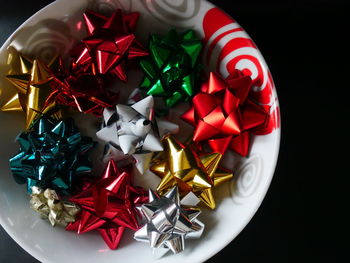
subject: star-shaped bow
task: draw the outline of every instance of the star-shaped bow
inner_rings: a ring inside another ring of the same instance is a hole
[[[75,222],[68,225],[66,229],[75,231],[79,234],[89,232],[97,229],[108,246],[112,249],[116,249],[122,237],[125,227],[134,230],[140,229],[138,219],[140,215],[136,207],[148,201],[147,192],[141,188],[133,186],[131,180],[131,167],[126,167],[118,169],[115,162],[111,160],[106,167],[101,179],[97,183],[93,184],[77,196],[72,197],[70,201],[81,206],[82,212]]]
[[[204,228],[204,224],[196,218],[202,212],[196,207],[192,206],[196,204],[186,204],[185,207],[179,197],[178,189],[176,186],[163,196],[160,196],[151,190],[149,192],[149,203],[143,204],[141,207],[141,211],[147,222],[143,227],[134,234],[134,237],[137,241],[148,242],[153,250],[153,255],[160,258],[170,250],[175,254],[184,250],[185,246],[185,239],[198,238],[202,235]]]
[[[194,96],[192,102],[192,106],[187,112],[182,115],[182,119],[194,126],[195,128],[193,139],[194,142],[207,142],[213,151],[224,154],[229,147],[242,156],[247,156],[249,151],[250,135],[259,129],[264,127],[268,118],[268,113],[265,108],[248,97],[252,84],[251,77],[244,75],[240,70],[235,70],[225,81],[217,74],[211,73],[208,82],[203,84],[201,92]]]
[[[59,58],[56,57],[47,65],[36,59],[34,61],[16,52],[17,53],[11,54],[12,59],[11,61],[12,69],[6,77],[15,87],[18,92],[4,104],[1,108],[2,111],[22,111],[25,113],[26,123],[25,125],[27,130],[29,128],[33,121],[44,114],[50,115],[58,119],[61,115],[56,106],[55,96],[52,93],[55,88],[61,84],[54,74],[53,70],[56,66]]]
[[[75,107],[81,112],[97,115],[101,116],[104,108],[112,107],[116,102],[118,98],[118,94],[110,89],[115,80],[115,75],[123,81],[127,81],[126,72],[126,65],[128,60],[148,55],[148,53],[135,39],[134,32],[139,15],[137,13],[123,14],[121,10],[117,10],[110,18],[91,11],[84,12],[84,20],[87,28],[88,36],[72,50],[71,54],[73,58],[69,70],[61,70],[68,72],[61,79],[63,85],[57,87],[56,94],[56,99],[59,104]]]
[[[199,154],[190,146],[181,144],[172,136],[163,137],[164,152],[155,157],[152,161],[153,163],[150,168],[152,172],[161,177],[161,181],[156,190],[161,194],[163,194],[176,185],[179,187],[180,193],[182,195],[192,192],[207,206],[213,210],[216,206],[214,197],[212,192],[213,188],[231,179],[233,175],[231,171],[219,167],[219,163],[222,157],[221,153]]]
[[[141,66],[145,73],[145,76],[140,87],[148,92],[146,94],[164,98],[166,108],[170,108],[181,101],[187,101],[194,93],[199,71],[198,63],[198,59],[202,46],[201,41],[197,39],[193,30],[189,30],[182,33],[178,33],[173,28],[163,37],[155,35],[151,35],[149,46],[150,54],[150,58],[141,60]]]
[[[86,11],[84,14],[84,19],[88,35],[73,51],[73,56],[75,60],[75,66],[88,70],[94,74],[105,74],[110,73],[123,81],[127,81],[126,70],[126,64],[128,60],[148,55],[148,52],[144,49],[140,43],[136,41],[134,33],[139,16],[139,14],[135,12],[128,14],[123,14],[121,9],[117,9],[109,18],[92,11]]]
[[[154,101],[152,96],[149,96],[133,104],[129,105],[118,104],[115,109],[104,109],[104,126],[101,130],[97,132],[97,137],[110,144],[116,149],[111,149],[110,152],[119,150],[125,154],[133,156],[137,163],[136,164],[137,169],[142,173],[148,168],[153,152],[158,152],[163,150],[160,138],[169,133],[176,133],[178,130],[178,125],[170,122],[158,119],[154,115]],[[121,155],[114,154],[114,159]]]
[[[70,194],[74,186],[74,181],[82,175],[90,173],[91,169],[91,163],[88,157],[89,150],[95,145],[91,138],[81,136],[72,119],[58,121],[42,117],[35,121],[29,130],[24,132],[17,136],[17,140],[20,145],[20,152],[10,159],[10,167],[16,182],[22,184],[26,183],[29,194],[32,186],[37,186],[43,189],[50,188],[62,195]]]

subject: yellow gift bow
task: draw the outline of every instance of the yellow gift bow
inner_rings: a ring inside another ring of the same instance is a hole
[[[233,177],[233,173],[225,169],[219,167],[219,163],[222,157],[221,153],[205,153],[199,154],[189,145],[184,145],[171,136],[167,136],[162,139],[164,147],[164,152],[160,153],[152,160],[153,164],[151,166],[150,170],[161,178],[161,181],[156,190],[162,195],[174,186],[178,185],[181,194],[184,195],[191,191],[208,207],[215,210],[216,205],[213,193],[213,188],[225,183]]]
[[[16,51],[9,55],[8,63],[10,64],[12,68],[6,77],[15,87],[18,92],[8,100],[1,108],[2,111],[22,111],[25,113],[26,121],[26,129],[28,129],[33,121],[34,120],[43,114],[51,112],[53,117],[58,119],[61,118],[61,112],[53,110],[56,108],[56,103],[52,96],[51,82],[56,80],[51,70],[59,64],[59,59],[57,56],[53,58],[51,62],[47,65],[36,59],[33,61]]]

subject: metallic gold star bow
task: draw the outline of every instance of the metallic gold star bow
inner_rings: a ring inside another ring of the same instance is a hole
[[[221,153],[197,153],[194,148],[188,145],[184,145],[179,142],[172,136],[163,137],[164,152],[153,159],[153,164],[150,169],[150,170],[163,179],[161,181],[156,190],[162,195],[169,191],[173,186],[178,185],[180,193],[182,196],[192,191],[205,205],[212,209],[216,206],[213,194],[213,187],[220,185],[234,177],[231,171],[219,167],[219,163],[222,157]]]
[[[56,57],[47,65],[36,59],[33,61],[21,54],[17,53],[18,61],[12,60],[12,69],[6,77],[15,87],[17,89],[17,93],[6,102],[1,108],[2,111],[22,111],[25,113],[26,121],[26,128],[29,128],[33,121],[44,114],[49,114],[56,118],[59,118],[61,113],[57,109],[55,100],[52,92],[55,85],[60,85],[60,82],[55,77],[51,69],[57,65],[58,57]]]

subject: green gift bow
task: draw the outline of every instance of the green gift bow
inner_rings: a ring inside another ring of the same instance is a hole
[[[196,83],[199,75],[199,68],[198,59],[202,46],[201,40],[197,39],[193,30],[188,30],[180,34],[176,30],[172,29],[163,37],[153,34],[150,38],[149,46],[150,56],[148,59],[142,59],[140,63],[142,68],[145,73],[145,76],[140,86],[141,89],[146,90],[148,95],[152,95],[156,97],[163,97],[165,105],[168,109],[172,107],[181,101],[186,101],[194,95]]]

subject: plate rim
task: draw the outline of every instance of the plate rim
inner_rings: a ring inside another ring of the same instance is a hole
[[[274,143],[275,143],[273,155],[273,162],[271,168],[271,172],[267,178],[266,184],[261,194],[260,193],[259,201],[254,203],[254,209],[252,209],[247,218],[248,218],[237,230],[237,234],[231,236],[227,239],[222,241],[218,246],[209,253],[207,253],[200,259],[204,261],[209,259],[218,253],[231,243],[247,226],[249,224],[256,213],[261,206],[271,185],[272,180],[275,174],[278,160],[280,152],[281,136],[282,125],[281,124],[281,110],[275,111],[277,126],[277,128],[271,132],[276,133]],[[29,254],[33,257],[40,261],[48,259],[43,256],[44,253],[40,253],[36,250],[32,250],[25,242],[21,242],[17,236],[6,223],[0,215],[0,224],[9,236],[23,249]],[[17,33],[20,30],[25,26],[33,19],[37,16],[46,11],[46,9],[60,2],[62,0],[56,0],[51,3],[45,6],[36,12],[27,19],[22,23],[17,28],[7,39],[0,48],[0,53],[2,53],[9,45],[13,40],[13,38]],[[262,60],[263,59],[268,70],[269,69],[262,54],[257,46],[254,41],[243,27],[242,27],[245,33],[248,35],[249,39],[253,41],[257,49]],[[275,94],[277,101],[279,109],[280,107],[278,100],[278,94],[273,77],[270,71],[272,83],[274,84],[272,88]],[[219,7],[215,5],[208,0],[200,0],[212,6],[218,8],[230,17],[232,16]]]

